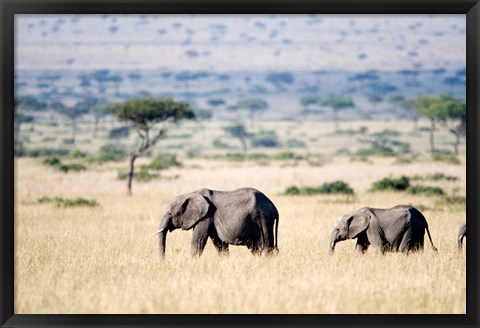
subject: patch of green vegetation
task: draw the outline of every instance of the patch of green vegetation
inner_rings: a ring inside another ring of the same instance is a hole
[[[435,172],[435,173],[424,176],[416,175],[411,179],[416,180],[422,180],[441,181],[447,181],[451,182],[458,181],[459,178],[455,176],[453,176],[447,175],[441,172]]]
[[[84,165],[77,163],[72,163],[66,164],[61,162],[59,158],[54,156],[46,157],[43,161],[43,163],[47,165],[57,169],[63,172],[76,171],[76,172],[86,170],[86,168]]]
[[[81,151],[77,149],[73,149],[67,154],[67,158],[71,159],[75,159],[84,158],[88,155],[86,153]]]
[[[224,142],[222,140],[217,138],[218,139],[214,139],[212,143],[212,146],[217,149],[228,149],[232,148],[231,146]]]
[[[292,138],[290,139],[288,139],[285,143],[286,147],[293,148],[305,148],[306,146],[305,142],[304,141]]]
[[[179,167],[183,165],[177,160],[177,159],[176,155],[172,154],[164,153],[166,154],[161,154],[154,158],[150,163],[151,164],[141,166],[147,168],[145,169],[162,170],[172,167]]]
[[[131,129],[131,127],[127,126],[122,126],[120,127],[111,129],[109,132],[108,137],[110,139],[126,138],[129,136]]]
[[[454,165],[460,164],[460,160],[452,153],[448,151],[442,150],[444,151],[438,151],[433,154],[432,159],[435,162],[444,162],[450,164],[456,164]]]
[[[362,134],[361,130],[347,129],[339,129],[330,134],[334,136],[354,136],[360,134]]]
[[[410,185],[409,178],[406,176],[402,176],[399,178],[394,178],[386,177],[380,180],[374,182],[369,190],[374,192],[377,191],[389,190],[400,191],[405,191]]]
[[[440,196],[445,194],[442,188],[438,187],[419,185],[412,185],[407,188],[406,191],[409,194],[416,195],[420,194],[428,196]]]
[[[71,199],[66,199],[59,197],[49,198],[51,197],[43,197],[38,199],[38,202],[42,204],[47,203],[55,203],[57,207],[68,207],[85,206],[92,207],[99,206],[98,202],[96,200],[92,200],[81,198],[80,197]]]
[[[290,151],[282,151],[271,156],[271,159],[276,160],[288,160],[297,158],[298,156],[294,153]]]
[[[74,144],[74,139],[72,138],[65,138],[62,140],[63,144],[67,145],[71,145]]]
[[[133,179],[138,182],[149,182],[156,178],[160,176],[158,173],[150,173],[148,169],[144,166],[141,166],[139,170],[135,171],[134,170]],[[126,180],[128,177],[128,172],[118,172],[117,176],[119,180]]]
[[[295,185],[287,187],[283,193],[283,194],[288,195],[304,195],[327,194],[353,194],[354,192],[352,188],[346,183],[342,181],[336,181],[329,183],[325,183],[318,187],[306,186],[297,187]]]
[[[254,134],[251,139],[251,143],[252,147],[256,147],[256,148],[260,147],[271,148],[279,147],[280,143],[277,135],[275,131],[271,130],[265,131],[267,130],[263,130],[259,132]]]
[[[111,161],[120,161],[124,159],[126,155],[126,153],[124,147],[114,144],[106,144],[101,147],[98,155],[98,159],[102,162]]]
[[[370,134],[374,137],[379,138],[393,137],[397,137],[401,135],[401,133],[395,130],[388,129],[384,129],[386,130]]]
[[[46,147],[32,149],[28,149],[24,147],[19,147],[15,149],[15,156],[20,157],[33,157],[33,158],[49,156],[58,156],[56,157],[66,156],[70,151],[69,149],[57,148],[44,148]]]

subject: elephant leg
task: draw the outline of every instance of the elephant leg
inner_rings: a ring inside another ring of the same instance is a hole
[[[228,255],[229,253],[229,244],[224,242],[220,239],[218,237],[212,236],[210,237],[216,249],[220,255]]]
[[[423,238],[419,238],[415,235],[413,231],[409,230],[405,232],[405,233],[398,248],[399,251],[404,252],[410,253],[411,252],[415,252],[421,250],[423,250]]]
[[[366,233],[362,233],[357,237],[357,241],[355,249],[357,252],[362,253],[362,254],[366,252],[369,246],[369,245],[368,239]]]
[[[261,225],[260,230],[261,228],[262,239],[260,247],[263,253],[264,249],[267,253],[267,254],[271,254],[273,252],[274,248],[274,246],[273,224],[269,225],[267,221],[263,219],[261,221]]]
[[[191,255],[194,256],[200,256],[202,253],[204,249],[209,236],[208,232],[209,232],[210,221],[208,220],[203,220],[205,221],[201,221],[193,227],[193,231],[191,243]]]

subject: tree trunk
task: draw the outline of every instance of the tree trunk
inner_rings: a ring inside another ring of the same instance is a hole
[[[134,174],[134,163],[137,157],[137,154],[132,154],[130,158],[130,169],[128,175],[128,184],[127,182],[128,195],[131,196],[132,194],[132,182]]]
[[[339,131],[339,124],[338,117],[338,113],[336,109],[334,109],[334,115],[335,127],[336,131]]]
[[[247,152],[247,147],[246,142],[244,138],[240,138],[240,141],[242,146],[242,150],[245,155]]]
[[[453,145],[454,147],[454,153],[457,157],[459,153],[460,136],[461,135],[455,132],[451,132],[454,133],[455,137],[455,141]]]
[[[435,152],[434,141],[434,137],[435,125],[435,121],[432,117],[430,120],[431,120],[430,138],[430,143],[431,153],[433,156]]]
[[[72,120],[72,144],[75,144],[75,139],[77,135],[77,122],[76,120]]]

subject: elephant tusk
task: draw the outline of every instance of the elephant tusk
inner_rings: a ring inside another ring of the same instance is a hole
[[[164,229],[160,229],[162,230],[159,230],[152,234],[152,235],[156,235],[162,232]]]

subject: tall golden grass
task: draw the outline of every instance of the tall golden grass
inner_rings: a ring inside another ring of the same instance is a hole
[[[16,159],[15,210],[15,313],[323,313],[327,314],[376,313],[466,313],[466,266],[465,251],[457,253],[455,241],[457,230],[465,218],[465,207],[444,205],[438,197],[416,196],[392,192],[370,193],[368,189],[373,181],[388,176],[424,174],[439,172],[460,177],[458,182],[436,182],[450,193],[466,190],[465,165],[424,162],[395,166],[392,159],[374,159],[373,163],[353,162],[346,158],[333,158],[323,166],[313,167],[303,164],[292,166],[275,163],[265,166],[249,163],[234,164],[217,160],[184,160],[184,167],[164,171],[161,178],[148,183],[134,183],[132,197],[127,197],[125,181],[117,180],[117,169],[125,167],[126,163],[95,165],[83,172],[65,174],[42,165],[40,159]],[[279,255],[272,257],[253,257],[245,247],[230,246],[230,256],[218,256],[210,240],[200,259],[190,258],[190,232],[175,231],[167,236],[166,260],[160,261],[156,237],[151,234],[156,230],[162,209],[173,196],[204,187],[221,190],[230,190],[246,186],[255,187],[268,195],[276,205],[280,213],[278,245]],[[429,224],[433,240],[439,251],[434,254],[427,239],[424,252],[407,255],[399,253],[378,254],[370,250],[364,255],[355,254],[353,240],[338,243],[334,256],[328,255],[328,236],[337,216],[363,206],[388,207],[401,203],[421,206]],[[355,189],[355,196],[287,196],[280,194],[289,185],[316,185],[338,179],[346,181]],[[38,199],[45,196],[80,197],[97,200],[100,206],[60,208],[51,203],[39,203]]]

